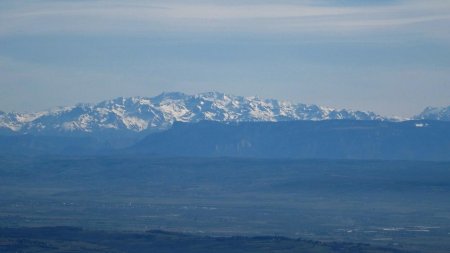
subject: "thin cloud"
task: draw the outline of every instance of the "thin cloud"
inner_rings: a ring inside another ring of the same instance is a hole
[[[51,1],[32,4],[16,4],[0,12],[0,36],[7,36],[13,34],[72,33],[133,33],[159,31],[178,32],[226,31],[243,32],[251,31],[255,33],[278,32],[294,33],[309,32],[349,32],[386,29],[400,29],[407,26],[437,22],[450,22],[450,4],[440,1],[415,1],[399,2],[394,4],[370,6],[344,6],[314,5],[309,1],[302,1],[298,4],[289,3],[271,4],[273,3],[252,4],[247,2],[243,4],[207,3],[198,3],[186,4],[178,1],[164,2],[153,2],[149,4],[136,3],[124,4],[120,2],[74,2],[70,1],[58,2]],[[425,33],[430,29],[421,28]],[[434,27],[431,32],[437,33]]]

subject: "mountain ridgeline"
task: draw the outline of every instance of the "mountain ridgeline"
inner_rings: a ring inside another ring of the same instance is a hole
[[[429,107],[425,108],[423,112],[418,115],[415,116],[414,119],[436,120],[445,121],[450,121],[450,106],[446,107]]]

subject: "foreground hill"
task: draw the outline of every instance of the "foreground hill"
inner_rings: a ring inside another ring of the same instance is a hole
[[[314,158],[337,159],[388,159],[411,160],[450,160],[450,122],[432,121],[412,121],[398,122],[376,121],[357,121],[338,120],[334,121],[297,121],[273,123],[269,122],[226,124],[214,122],[201,122],[196,124],[178,123],[172,129],[159,133],[150,135],[130,149],[128,152],[154,155],[171,156],[186,156],[209,157],[214,156],[282,158]]]

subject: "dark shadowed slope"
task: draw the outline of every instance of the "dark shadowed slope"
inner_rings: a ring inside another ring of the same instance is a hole
[[[128,151],[132,152],[168,156],[198,156],[202,157],[221,156],[284,158],[366,159],[432,160],[450,160],[450,122],[430,121],[415,121],[397,122],[375,121],[357,121],[337,120],[335,121],[304,121],[247,123],[225,124],[214,122],[203,122],[195,124],[179,123],[169,130],[161,133],[150,135]]]

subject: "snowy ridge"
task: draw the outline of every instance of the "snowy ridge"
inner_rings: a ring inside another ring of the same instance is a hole
[[[425,120],[433,120],[450,121],[450,106],[446,107],[427,107],[423,112],[413,118],[420,120],[424,119]]]
[[[175,121],[188,122],[195,122],[206,120],[225,122],[260,121],[316,120],[341,119],[366,120],[384,120],[386,119],[371,112],[340,110],[313,105],[299,104],[271,99],[263,99],[255,97],[246,97],[229,95],[217,92],[211,92],[189,95],[178,92],[171,92],[152,97],[135,97],[125,98],[121,97],[111,100],[104,101],[97,104],[80,104],[70,107],[62,107],[42,112],[28,114],[22,113],[6,113],[0,112],[0,128],[7,128],[13,131],[25,133],[48,132],[70,132],[74,133],[81,132],[90,133],[100,131],[122,130],[136,132],[141,132],[145,130],[169,128]]]

